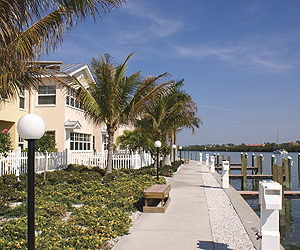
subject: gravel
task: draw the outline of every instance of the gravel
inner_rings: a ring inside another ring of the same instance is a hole
[[[209,171],[206,166],[202,165],[200,170],[204,172],[202,176],[204,181],[205,191],[209,213],[209,216],[211,227],[214,244],[214,249],[219,250],[227,249],[246,250],[255,250],[254,246],[243,226],[227,195]]]

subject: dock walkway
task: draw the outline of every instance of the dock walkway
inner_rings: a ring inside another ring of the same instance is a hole
[[[251,239],[248,235],[242,222],[250,223],[247,227],[251,230],[259,226],[259,222],[258,218],[246,202],[238,205],[240,210],[246,215],[251,212],[254,219],[248,218],[241,219],[237,213],[231,199],[228,195],[220,186],[217,180],[218,176],[210,173],[205,165],[195,161],[191,161],[187,164],[182,165],[178,172],[171,178],[169,183],[172,187],[170,194],[171,202],[166,212],[161,214],[155,213],[143,213],[130,229],[130,234],[122,237],[118,243],[114,246],[113,250],[165,250],[169,249],[176,250],[203,249],[207,250],[220,249],[236,249],[240,250],[259,249],[259,240],[253,244],[254,232],[249,232],[253,235]],[[230,188],[232,192],[243,201],[239,194],[234,193],[234,189]]]

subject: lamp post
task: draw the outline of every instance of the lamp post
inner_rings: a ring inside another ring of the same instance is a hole
[[[157,149],[157,180],[159,180],[159,148],[161,147],[161,143],[158,139],[157,141],[155,141],[154,145]]]
[[[27,199],[28,221],[27,225],[28,229],[28,250],[35,250],[35,219],[34,215],[35,211],[34,186],[35,181],[34,179],[35,169],[34,165],[35,161],[35,140],[40,139],[45,132],[45,123],[43,119],[39,116],[35,114],[27,114],[20,118],[17,125],[17,130],[20,137],[28,141],[28,159],[27,166],[28,164],[27,173],[27,177],[28,186]]]
[[[180,162],[182,160],[181,156],[182,146],[179,146],[180,156]]]
[[[173,162],[175,162],[175,158],[176,148],[177,147],[174,143],[172,146],[173,150]]]

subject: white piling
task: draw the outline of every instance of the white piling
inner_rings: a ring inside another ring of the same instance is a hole
[[[282,187],[279,183],[272,181],[260,181],[259,190],[259,201],[261,212],[261,237],[262,235],[261,244],[261,250],[280,250],[280,243],[279,220],[279,212],[282,208]]]
[[[222,187],[225,188],[229,188],[229,161],[222,161]]]
[[[206,164],[208,167],[209,163],[209,154],[206,154]]]
[[[213,156],[211,156],[211,173],[214,173],[215,171],[215,157]]]

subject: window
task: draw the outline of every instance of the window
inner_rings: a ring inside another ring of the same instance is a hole
[[[69,106],[82,110],[84,110],[84,107],[83,102],[82,102],[76,98],[76,94],[75,90],[71,89],[72,88],[67,88],[66,95],[66,105]]]
[[[56,103],[56,87],[53,85],[49,85],[47,86],[38,86],[38,105],[55,105]]]
[[[19,108],[21,109],[25,109],[25,94],[24,87],[20,87],[19,103]]]
[[[19,136],[18,139],[18,147],[20,147],[22,149],[26,148],[25,147],[25,143],[24,139]]]
[[[45,131],[45,133],[51,135],[55,140],[55,131]]]
[[[126,147],[123,146],[121,142],[119,145],[119,150],[126,150]]]
[[[73,133],[70,133],[70,150],[91,150],[91,135],[87,134],[75,133],[71,132]]]
[[[102,142],[103,148],[104,150],[108,150],[108,136],[107,135],[103,135],[102,138]]]

